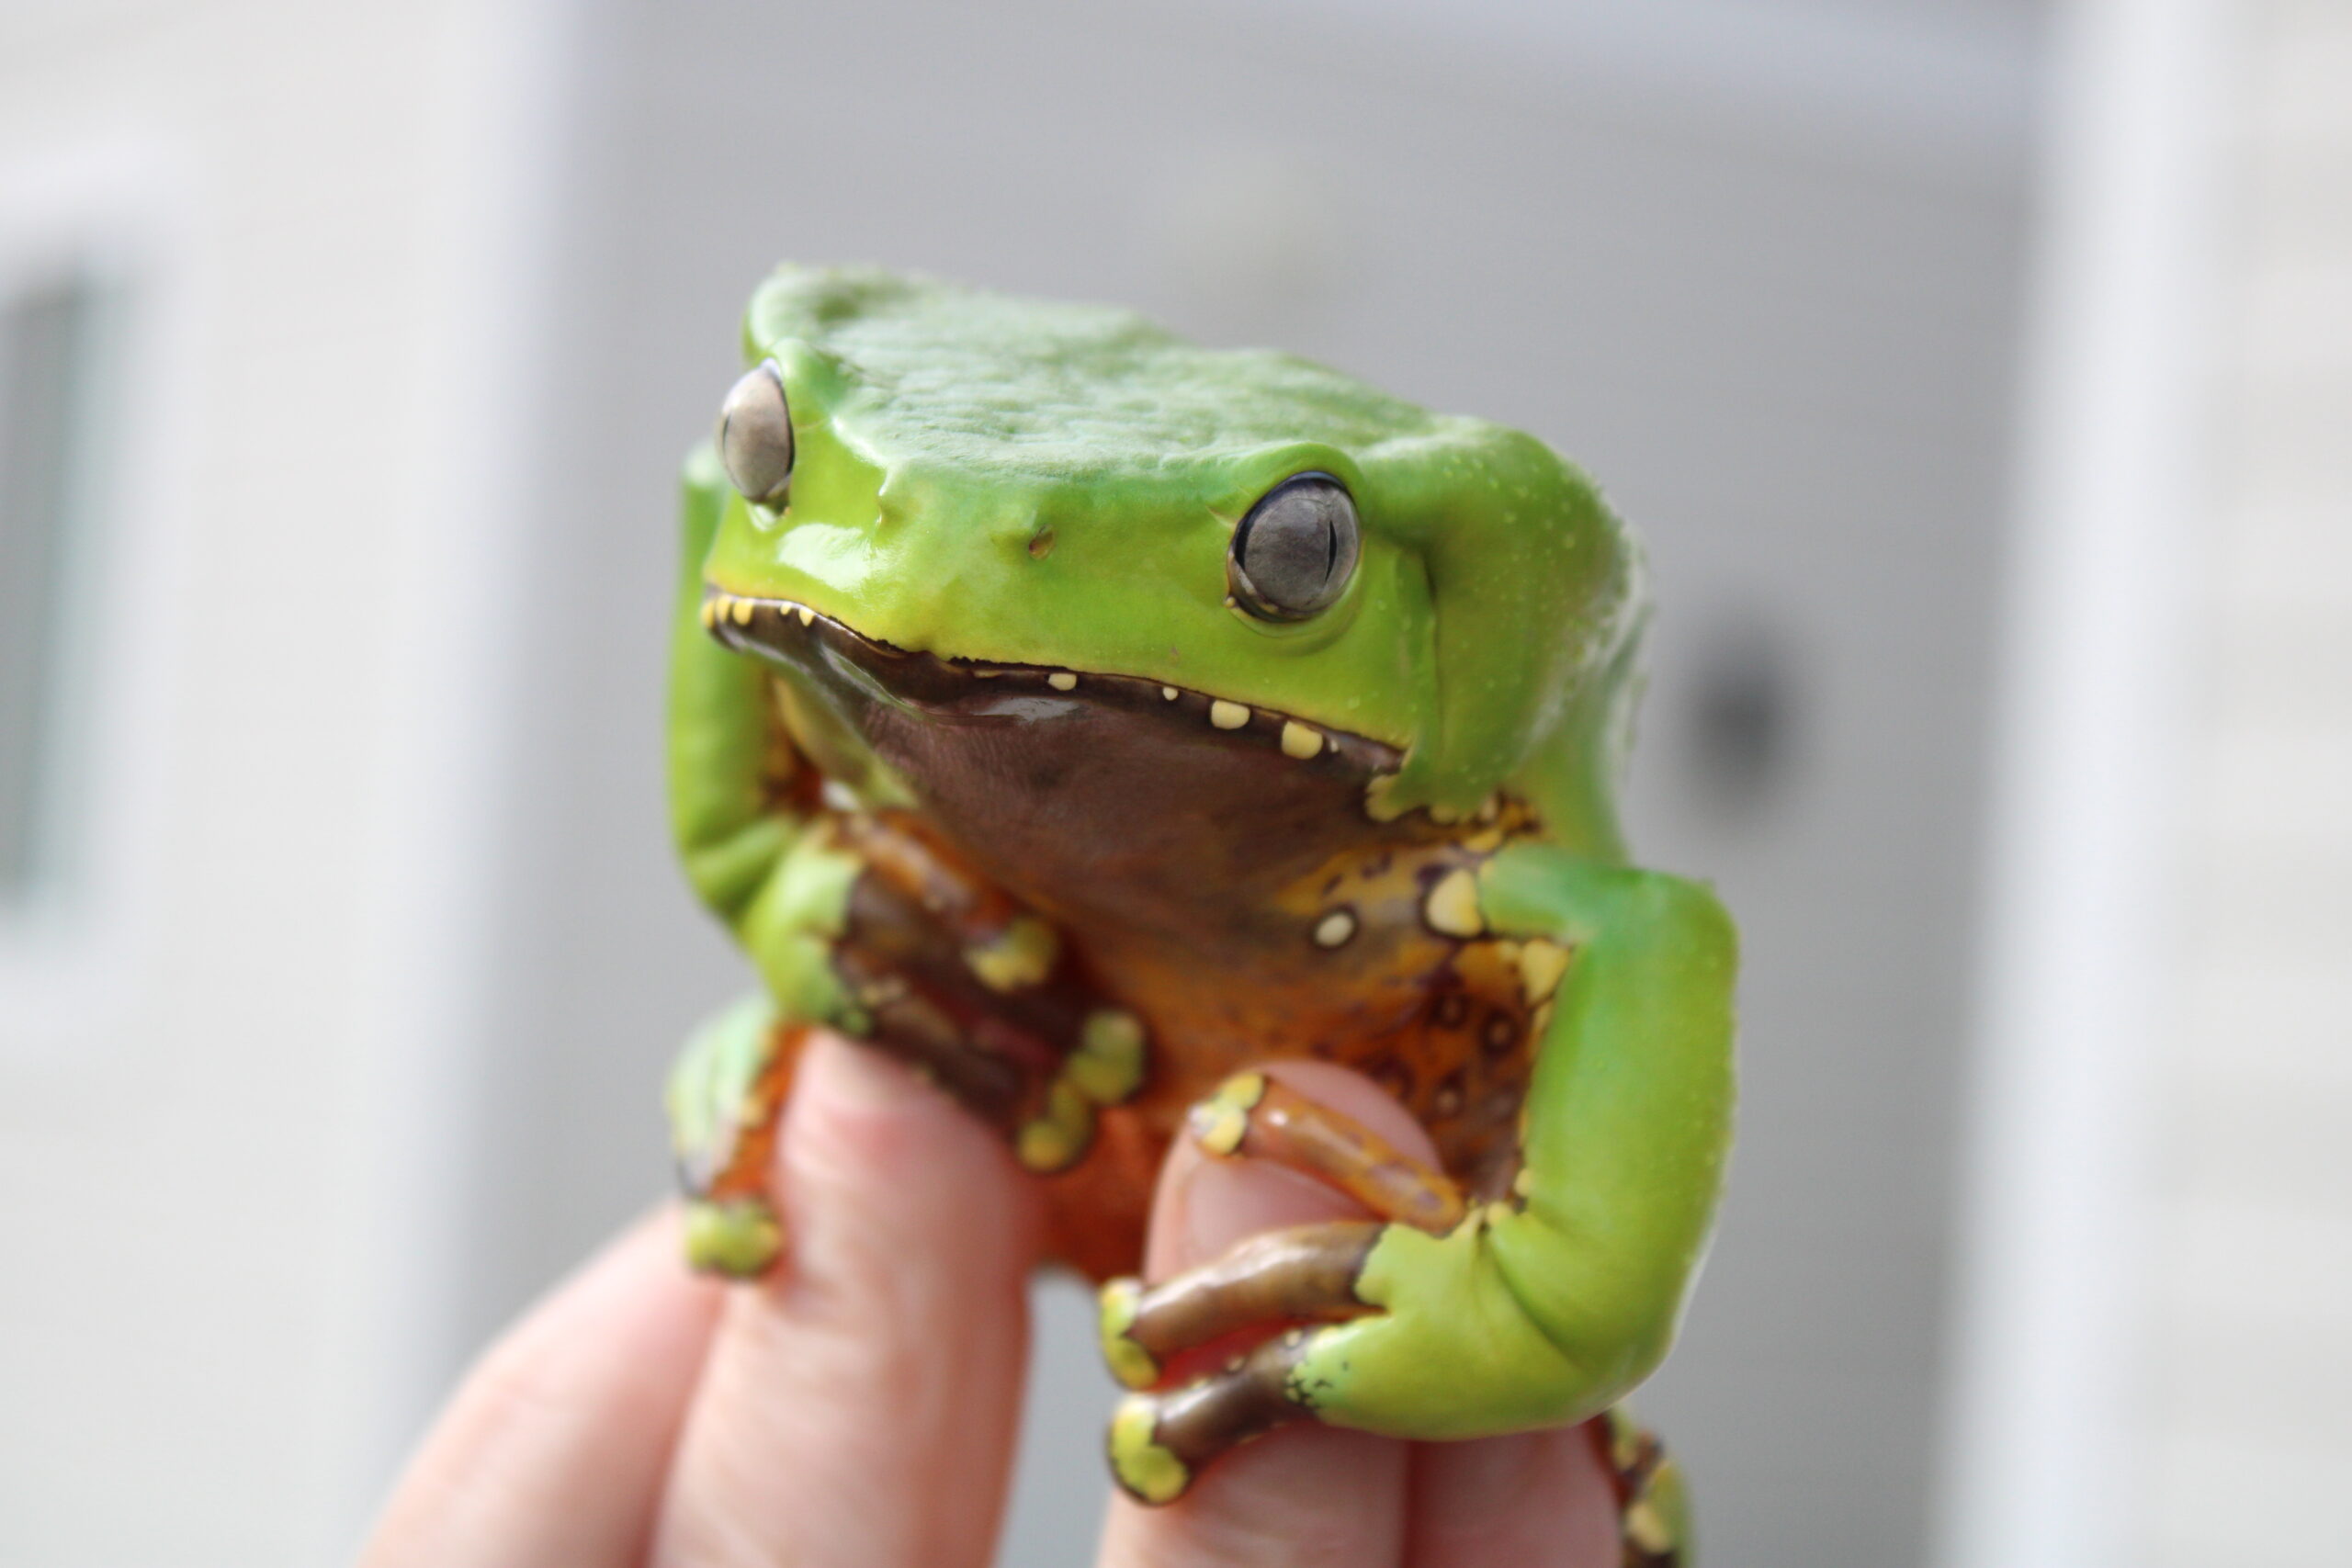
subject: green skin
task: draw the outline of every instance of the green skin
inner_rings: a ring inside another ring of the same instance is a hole
[[[873,273],[785,269],[761,288],[744,323],[745,361],[781,367],[797,449],[787,512],[747,503],[707,448],[688,463],[669,763],[676,834],[693,886],[752,954],[778,1015],[856,1028],[856,1011],[827,961],[858,865],[762,798],[755,784],[769,730],[759,667],[711,641],[698,619],[706,589],[803,604],[880,642],[946,657],[1162,680],[1389,744],[1404,761],[1366,793],[1372,818],[1467,816],[1498,789],[1528,803],[1543,828],[1486,863],[1477,893],[1487,930],[1571,948],[1523,1107],[1519,1203],[1487,1203],[1449,1235],[1387,1226],[1357,1287],[1373,1314],[1311,1330],[1294,1388],[1320,1420],[1409,1438],[1464,1438],[1587,1419],[1640,1383],[1666,1353],[1707,1240],[1731,1134],[1735,930],[1706,887],[1625,864],[1611,794],[1626,731],[1640,605],[1638,555],[1585,479],[1535,438],[1476,420],[1430,415],[1329,371],[1276,354],[1201,351],[1117,310],[1030,303]],[[1308,621],[1272,625],[1233,607],[1224,569],[1232,529],[1271,486],[1309,469],[1343,480],[1361,515],[1361,564],[1339,602]],[[681,1150],[707,1147],[760,1064],[763,1010],[715,1024],[682,1061],[671,1095]],[[914,794],[849,736],[826,768],[868,804],[910,804]],[[718,1214],[703,1221],[703,1262],[758,1263],[771,1240]]]

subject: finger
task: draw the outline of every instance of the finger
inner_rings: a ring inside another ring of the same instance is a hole
[[[681,1269],[677,1217],[667,1212],[633,1228],[549,1296],[481,1359],[410,1465],[361,1556],[362,1568],[435,1568],[456,1562],[477,1568],[621,1568],[642,1561],[680,1422],[692,1393],[718,1309],[718,1290]]]
[[[1100,1562],[1107,1568],[1189,1568],[1195,1564],[1325,1563],[1374,1568],[1400,1562],[1405,1532],[1407,1445],[1370,1435],[1300,1421],[1216,1461],[1181,1501],[1162,1508],[1146,1508],[1123,1496],[1114,1498]],[[1363,1216],[1363,1211],[1342,1195],[1304,1175],[1256,1163],[1215,1161],[1182,1139],[1169,1156],[1155,1201],[1146,1271],[1154,1280],[1209,1260],[1246,1236],[1283,1226]],[[1291,1061],[1269,1067],[1270,1076],[1372,1129],[1408,1154],[1435,1163],[1435,1147],[1406,1111],[1367,1078],[1330,1065]]]
[[[984,1564],[992,1553],[1013,1438],[1026,1343],[1026,1277],[1036,1242],[1035,1196],[994,1135],[907,1068],[861,1046],[820,1035],[804,1057],[782,1131],[777,1200],[788,1237],[786,1261],[771,1279],[735,1291],[728,1303],[679,1449],[652,1561],[704,1568],[903,1568]]]
[[[1492,1438],[1417,1446],[1412,1458],[1408,1561],[1416,1568],[1481,1568],[1499,1562],[1532,1568],[1618,1568],[1623,1559],[1615,1495],[1593,1441],[1584,1427],[1571,1427]]]

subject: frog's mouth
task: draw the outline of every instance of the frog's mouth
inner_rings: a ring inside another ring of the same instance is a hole
[[[1035,665],[952,659],[893,647],[793,600],[740,595],[707,586],[700,610],[702,624],[723,646],[865,688],[867,696],[963,720],[1035,723],[1080,714],[1108,716],[1106,709],[1170,727],[1214,743],[1270,755],[1311,774],[1362,784],[1398,768],[1402,754],[1393,746],[1271,710],[1152,679]]]

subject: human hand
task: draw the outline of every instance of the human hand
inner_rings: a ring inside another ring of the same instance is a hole
[[[1026,1345],[1026,1284],[1042,1231],[1037,1189],[981,1125],[895,1062],[838,1040],[819,1038],[802,1061],[779,1148],[776,1197],[790,1236],[786,1260],[769,1280],[731,1289],[685,1272],[673,1212],[639,1224],[554,1292],[482,1357],[424,1442],[361,1555],[361,1568],[978,1568],[993,1558],[1017,1428]],[[1615,1568],[1621,1560],[1611,1485],[1581,1429],[1425,1446],[1300,1423],[1231,1454],[1166,1509],[1112,1498],[1097,1568],[1325,1562],[1367,1568],[1510,1564],[1536,1568]],[[1216,1163],[1179,1139],[1161,1171],[1146,1268],[1154,1279],[1211,1258],[1245,1235],[1357,1213],[1345,1198],[1281,1170]],[[1432,1162],[1426,1134],[1369,1080],[1322,1064],[1287,1063],[1274,1075]]]

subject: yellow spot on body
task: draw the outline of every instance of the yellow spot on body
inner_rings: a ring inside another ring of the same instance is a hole
[[[1057,671],[1047,676],[1047,684],[1056,690],[1065,692],[1074,690],[1078,683],[1078,678],[1076,674],[1067,671]]]
[[[796,612],[797,616],[804,627],[811,626],[815,617],[813,610],[804,604],[797,607]]]
[[[1431,820],[1440,825],[1453,825],[1460,821],[1461,816],[1458,810],[1448,805],[1433,804],[1427,810]]]
[[[706,597],[699,605],[698,617],[701,625],[707,631],[715,626],[718,611],[718,601]]]
[[[1463,840],[1464,848],[1474,853],[1489,854],[1500,846],[1504,836],[1499,829],[1489,829],[1471,835]]]
[[[1570,962],[1570,951],[1561,944],[1545,939],[1532,939],[1521,949],[1520,964],[1523,996],[1532,1008],[1546,1002],[1556,989]]]
[[[1108,1449],[1112,1466],[1119,1483],[1142,1502],[1156,1506],[1172,1502],[1185,1491],[1191,1479],[1189,1468],[1170,1450],[1155,1441],[1158,1421],[1156,1401],[1145,1394],[1130,1394],[1121,1403],[1112,1423]]]
[[[1177,700],[1181,694],[1179,688],[1171,685],[1162,685],[1160,691],[1164,700],[1172,702]]]
[[[1130,1277],[1109,1280],[1099,1293],[1099,1335],[1103,1357],[1116,1381],[1131,1389],[1146,1389],[1158,1381],[1161,1371],[1156,1359],[1127,1335],[1138,1314],[1142,1288],[1139,1280]]]
[[[1338,909],[1326,914],[1315,927],[1313,936],[1317,945],[1328,949],[1335,949],[1346,943],[1358,929],[1357,918],[1351,909]]]
[[[1297,760],[1306,760],[1317,756],[1323,748],[1324,738],[1320,732],[1294,720],[1285,720],[1281,734],[1281,747],[1286,755]]]
[[[1485,930],[1474,875],[1467,868],[1458,868],[1445,874],[1430,890],[1422,907],[1423,919],[1435,932],[1464,941],[1478,936]]]
[[[1250,710],[1242,705],[1221,699],[1212,701],[1209,712],[1210,722],[1217,728],[1227,730],[1238,729],[1247,725],[1250,719]]]
[[[730,605],[731,618],[738,626],[748,626],[753,618],[756,607],[753,602],[748,599],[736,599]]]
[[[1532,1197],[1534,1187],[1534,1179],[1531,1169],[1523,1167],[1513,1178],[1512,1191],[1522,1199]]]
[[[968,945],[964,952],[967,965],[990,988],[1002,994],[1039,983],[1049,974],[1058,954],[1058,939],[1050,926],[1032,916],[1023,915],[1014,917],[1001,931],[985,941]]]

